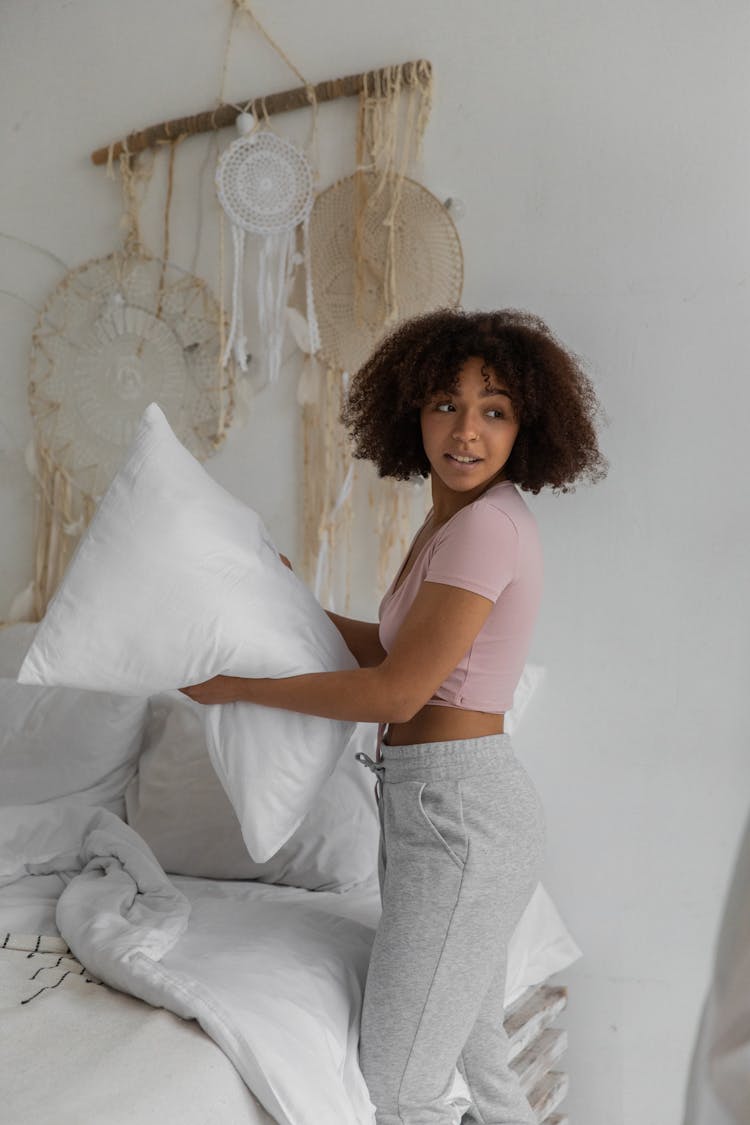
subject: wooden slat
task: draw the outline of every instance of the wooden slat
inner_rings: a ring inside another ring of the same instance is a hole
[[[551,986],[542,984],[524,993],[515,1004],[507,1009],[504,1018],[504,1027],[510,1042],[509,1061],[511,1061],[530,1045],[541,1031],[552,1023],[567,1004],[567,989],[563,986]]]
[[[557,1109],[568,1092],[569,1084],[568,1076],[565,1072],[555,1071],[550,1071],[533,1089],[527,1096],[530,1104],[540,1122],[544,1122],[553,1110]]]
[[[522,1088],[527,1095],[534,1088],[559,1060],[567,1048],[568,1042],[567,1030],[562,1028],[545,1028],[511,1064],[512,1067],[518,1075]]]
[[[505,1012],[504,1026],[510,1042],[509,1060],[518,1074],[523,1089],[541,1125],[568,1125],[568,1115],[557,1111],[568,1090],[569,1080],[566,1072],[551,1069],[564,1053],[568,1044],[567,1030],[550,1026],[567,1004],[567,987],[556,985],[542,984],[528,988]]]

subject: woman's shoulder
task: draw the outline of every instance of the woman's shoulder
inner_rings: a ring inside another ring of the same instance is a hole
[[[522,560],[525,565],[541,556],[541,541],[535,517],[513,482],[500,482],[460,510],[439,529],[426,551],[423,566],[427,571],[444,571],[457,572],[462,568],[495,568],[500,558],[513,563],[514,571]]]
[[[536,526],[536,518],[517,486],[512,481],[503,481],[487,490],[475,503],[487,509],[503,513],[518,526]]]
[[[505,495],[516,490],[507,487],[491,489],[459,510],[440,529],[426,552],[423,577],[429,580],[443,581],[462,586],[495,600],[506,586],[517,577],[520,559],[527,554],[525,545],[527,537]]]
[[[488,489],[476,499],[465,506],[444,526],[447,534],[465,533],[470,526],[479,532],[483,526],[512,525],[518,533],[527,527],[534,526],[537,521],[514,483],[510,481],[502,481]]]
[[[498,548],[506,550],[516,545],[520,536],[518,509],[507,498],[507,494],[516,491],[513,486],[500,488],[494,486],[479,497],[463,507],[439,528],[427,553],[431,556],[460,553],[477,559],[488,550],[492,553]]]

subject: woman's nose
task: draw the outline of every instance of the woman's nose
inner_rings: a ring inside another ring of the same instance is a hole
[[[472,421],[469,417],[458,415],[456,419],[453,430],[454,437],[460,436],[467,440],[474,440],[477,435],[477,430],[476,423]]]

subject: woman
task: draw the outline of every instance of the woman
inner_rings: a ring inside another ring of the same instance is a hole
[[[382,912],[368,971],[361,1022],[360,1063],[380,1125],[457,1125],[461,1115],[450,1095],[457,1066],[471,1091],[472,1105],[463,1120],[474,1125],[531,1125],[537,1120],[508,1061],[503,1019],[507,943],[538,881],[545,843],[545,819],[538,795],[502,726],[527,655],[541,595],[542,561],[536,522],[518,489],[537,493],[545,486],[564,492],[579,478],[600,479],[607,470],[593,428],[597,405],[592,385],[576,359],[535,315],[511,310],[482,313],[448,309],[407,320],[386,337],[354,378],[342,419],[355,442],[354,456],[373,460],[381,477],[430,477],[433,505],[380,606],[379,623],[359,622],[329,613],[360,666],[357,670],[273,679],[216,678],[185,692],[202,703],[242,700],[333,718],[380,723],[376,761],[358,756],[378,777],[376,791],[381,827],[379,860]]]

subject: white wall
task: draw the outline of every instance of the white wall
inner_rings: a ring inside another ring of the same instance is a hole
[[[548,669],[547,681],[516,738],[517,749],[543,795],[550,829],[544,882],[585,953],[561,978],[569,987],[568,1112],[574,1125],[660,1125],[679,1121],[687,1063],[707,979],[716,925],[746,807],[750,771],[740,693],[748,672],[747,575],[750,571],[745,437],[750,410],[747,337],[749,220],[747,117],[750,10],[741,0],[630,2],[527,0],[381,0],[378,4],[325,0],[256,0],[256,11],[302,71],[314,81],[421,56],[433,60],[437,84],[421,179],[436,195],[462,197],[466,307],[520,306],[537,312],[586,360],[610,418],[601,440],[612,465],[607,482],[568,495],[531,497],[546,547],[546,597],[531,656]],[[117,188],[89,163],[88,152],[136,127],[214,105],[229,9],[227,0],[66,0],[5,0],[0,37],[0,132],[4,138],[0,231],[42,246],[73,266],[115,248],[119,208]],[[301,435],[295,405],[297,358],[291,358],[283,384],[256,397],[249,420],[206,467],[220,482],[261,510],[282,551],[296,556]],[[0,293],[3,366],[0,375],[0,618],[31,575],[31,485],[18,453],[32,432],[26,401],[26,362],[35,313],[21,301]],[[217,232],[209,138],[186,141],[177,155],[171,259],[217,284]],[[228,94],[236,99],[297,84],[267,45],[244,26],[232,52]],[[0,285],[38,308],[64,272],[40,252],[0,238]],[[321,110],[322,185],[352,169],[355,103],[336,103]],[[158,253],[165,180],[162,158],[143,211],[146,238]],[[352,611],[374,619],[379,595],[365,564]],[[306,114],[277,119],[276,128],[299,141],[308,135]]]

